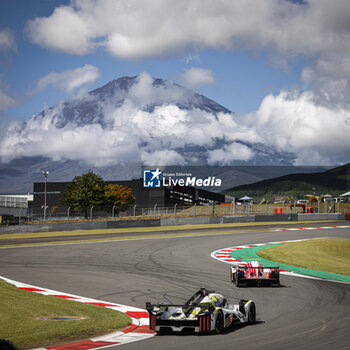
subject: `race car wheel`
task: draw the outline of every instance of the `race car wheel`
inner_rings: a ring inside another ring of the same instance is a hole
[[[15,344],[8,340],[1,340],[0,338],[0,349],[5,350],[18,350],[17,346]]]
[[[238,272],[236,272],[235,277],[235,283],[238,288],[240,286],[240,282],[238,274]]]
[[[224,320],[223,315],[221,311],[219,311],[216,316],[215,325],[215,330],[217,334],[218,334],[222,333],[224,326]]]
[[[250,309],[248,313],[248,323],[251,324],[255,324],[256,322],[256,310],[254,302],[252,302],[250,306]]]
[[[277,287],[281,286],[280,285],[280,282],[278,278],[276,281],[272,282],[272,286]]]

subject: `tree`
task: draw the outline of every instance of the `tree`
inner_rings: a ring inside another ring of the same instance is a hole
[[[104,194],[105,198],[105,204],[108,206],[115,206],[117,212],[118,211],[122,211],[126,209],[134,203],[136,199],[134,195],[132,193],[131,189],[125,186],[113,184],[110,184],[105,186],[105,190]]]
[[[83,175],[74,177],[73,181],[68,187],[68,191],[63,194],[63,198],[61,202],[64,206],[73,208],[74,209],[83,209],[86,217],[88,217],[89,211],[90,206],[100,206],[104,205],[105,201],[105,189],[106,185],[104,181],[101,177],[90,171]]]

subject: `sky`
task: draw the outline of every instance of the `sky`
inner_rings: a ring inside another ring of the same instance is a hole
[[[350,160],[350,2],[346,0],[312,0],[306,1],[276,0],[130,0],[1,0],[0,7],[0,159],[4,163],[19,156],[24,148],[30,156],[60,154],[62,159],[67,150],[58,142],[52,153],[44,153],[44,147],[33,146],[33,139],[50,134],[45,126],[27,127],[25,133],[17,131],[16,126],[47,108],[78,97],[119,77],[140,75],[158,78],[169,79],[206,96],[232,111],[237,119],[228,126],[223,122],[214,126],[228,139],[227,130],[237,129],[241,135],[246,130],[246,141],[261,142],[284,152],[294,152],[297,156],[295,165],[341,164]],[[224,149],[214,152],[226,165],[237,155],[245,153],[232,137]],[[163,110],[162,117],[174,123],[174,111]],[[153,157],[148,149],[145,156],[141,154],[137,159],[146,160]],[[79,144],[89,143],[92,139],[86,129],[86,137]],[[175,151],[167,149],[160,159]],[[118,160],[118,151],[108,156]],[[187,123],[187,127],[193,129],[195,123]],[[152,151],[158,154],[160,150],[155,147]],[[66,142],[67,134],[61,137]]]

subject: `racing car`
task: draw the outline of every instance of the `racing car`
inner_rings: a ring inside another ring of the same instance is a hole
[[[205,288],[201,288],[183,305],[177,305],[164,303],[156,304],[146,303],[146,308],[149,313],[150,329],[158,333],[190,331],[200,334],[212,332],[220,333],[225,329],[236,323],[244,324],[242,323],[252,324],[256,322],[256,310],[254,301],[241,299],[238,304],[228,304],[224,296],[210,289]]]
[[[271,267],[263,266],[257,261],[253,261],[251,262],[230,267],[230,277],[232,282],[236,284],[237,287],[243,284],[257,284],[258,286],[261,284],[267,284],[271,286],[280,286],[280,274],[279,267]]]

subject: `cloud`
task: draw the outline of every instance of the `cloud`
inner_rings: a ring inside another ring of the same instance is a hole
[[[254,156],[254,152],[248,147],[236,142],[232,143],[221,148],[213,150],[208,152],[208,161],[209,165],[231,165],[234,160],[239,160],[248,161]]]
[[[16,48],[14,37],[13,33],[7,28],[2,28],[4,29],[0,29],[0,50],[4,51],[15,50]]]
[[[330,108],[338,106],[342,106],[346,108],[350,108],[350,57],[347,55],[327,55],[317,60],[317,61],[314,65],[305,67],[302,71],[301,78],[307,88],[309,88],[313,92],[315,100],[320,104]]]
[[[70,109],[68,114],[63,110],[68,106],[61,104],[31,118],[23,125],[14,123],[6,131],[0,142],[0,157],[3,163],[22,156],[45,156],[55,160],[82,160],[95,166],[104,166],[125,163],[136,163],[170,165],[192,164],[192,160],[213,165],[229,165],[236,161],[253,161],[259,152],[264,152],[269,149],[262,147],[259,151],[250,147],[255,144],[266,145],[283,153],[294,153],[296,157],[296,165],[306,165],[333,164],[347,160],[350,153],[350,112],[346,108],[325,106],[317,104],[317,96],[311,92],[282,92],[276,95],[271,94],[265,97],[257,111],[244,116],[227,113],[211,113],[194,107],[180,108],[191,97],[190,90],[182,90],[175,84],[155,82],[147,73],[142,73],[131,88],[121,96],[110,96],[99,102],[95,94],[86,98],[93,116],[90,120],[86,113],[75,109]],[[74,100],[75,107],[79,100]]]
[[[82,67],[79,67],[74,70],[67,70],[60,73],[53,72],[43,77],[37,82],[36,86],[33,91],[34,94],[45,89],[51,87],[65,91],[69,93],[80,87],[84,85],[89,85],[96,81],[99,77],[100,73],[98,68],[94,66],[86,64]]]
[[[211,70],[193,67],[193,68],[185,70],[185,72],[180,76],[180,80],[182,84],[191,89],[198,89],[206,85],[214,84],[215,80],[215,79],[213,74]]]
[[[141,2],[133,0],[127,2],[119,0],[74,0],[70,5],[57,7],[51,16],[32,19],[27,26],[27,33],[35,43],[56,50],[74,54],[84,54],[99,46],[104,46],[116,57],[130,59],[181,54],[193,49],[220,48],[228,49],[237,47],[254,48],[271,47],[284,54],[317,54],[330,51],[348,52],[349,46],[347,42],[349,27],[348,19],[350,12],[347,0],[310,0],[305,4],[294,3],[290,1],[270,0],[261,1],[243,0],[228,2],[224,0],[210,1],[192,0],[190,7],[187,0],[174,1],[170,0],[159,1],[145,0]]]
[[[146,165],[160,165],[164,166],[177,164],[175,165],[183,165],[186,163],[184,157],[179,154],[178,152],[171,150],[157,150],[159,151],[149,152],[142,152],[141,157],[142,163]]]
[[[9,108],[15,105],[15,100],[10,97],[0,90],[0,112]]]
[[[89,119],[77,110],[69,109],[69,115],[65,114],[66,104],[61,104],[29,119],[24,125],[12,124],[0,142],[0,156],[3,162],[22,156],[45,156],[55,160],[83,160],[88,163],[97,166],[125,163],[158,163],[163,165],[176,164],[183,164],[199,155],[204,159],[208,158],[210,151],[221,148],[225,145],[235,144],[237,140],[245,142],[253,142],[257,140],[256,135],[237,123],[232,114],[224,113],[213,114],[193,107],[186,109],[179,108],[176,103],[182,105],[190,97],[189,90],[182,89],[175,84],[152,84],[153,80],[147,73],[142,73],[136,83],[130,88],[129,93],[124,92],[123,102],[118,103],[115,95],[100,101],[94,100],[95,94],[87,97],[91,106],[96,105],[96,112],[93,119]],[[246,147],[241,147],[240,151],[221,158],[223,162],[236,159],[242,159]]]
[[[314,94],[311,91],[302,93],[294,92],[295,93],[281,92],[278,96],[270,95],[266,96],[257,111],[245,117],[245,125],[249,128],[253,128],[254,132],[261,138],[262,142],[285,152],[289,151],[296,154],[296,165],[304,164],[308,165],[323,164],[332,164],[347,161],[350,153],[350,111],[340,107],[327,107],[318,104]]]
[[[133,60],[155,57],[183,56],[188,58],[195,57],[201,50],[212,49],[223,49],[228,50],[245,49],[257,52],[264,50],[271,55],[271,60],[283,64],[296,57],[302,56],[310,63],[303,69],[302,78],[307,88],[312,90],[319,103],[324,105],[335,104],[349,105],[350,98],[349,63],[347,58],[350,54],[350,8],[348,0],[309,0],[305,2],[282,0],[241,0],[233,1],[219,0],[215,1],[191,0],[190,5],[187,0],[140,1],[106,0],[72,0],[69,5],[57,7],[50,16],[34,18],[27,23],[26,32],[33,42],[49,49],[71,54],[84,55],[98,48],[103,48],[117,58]],[[192,87],[213,81],[213,77],[207,72],[192,69],[185,73],[184,81]]]
[[[95,45],[91,40],[91,29],[89,29],[89,20],[85,17],[89,14],[84,11],[80,11],[79,8],[74,6],[61,6],[55,9],[53,13],[50,17],[42,18],[36,18],[28,22],[25,30],[33,42],[56,51],[61,51],[71,54],[83,55],[92,50]],[[91,1],[87,1],[86,5],[91,4]]]

